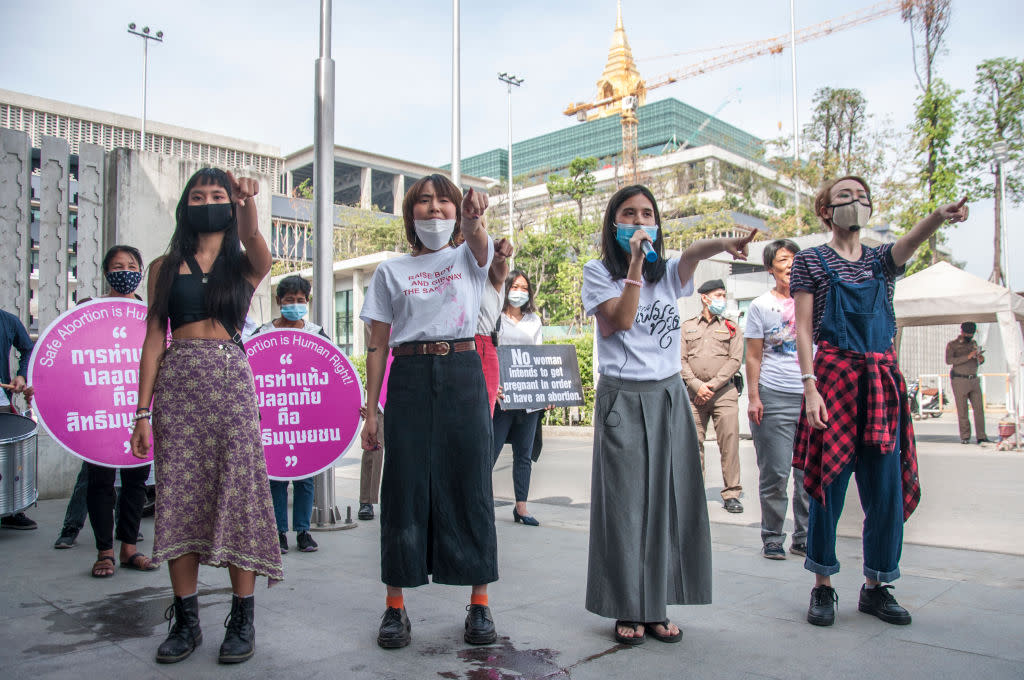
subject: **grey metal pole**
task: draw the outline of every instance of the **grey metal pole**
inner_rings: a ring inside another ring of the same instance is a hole
[[[507,85],[508,101],[508,187],[507,191],[508,209],[508,231],[510,239],[513,234],[513,191],[514,187],[513,178],[512,122],[511,89],[513,85],[519,88],[525,79],[519,78],[512,74],[502,72],[497,75],[499,80]]]
[[[456,186],[461,188],[461,146],[460,142],[461,130],[460,110],[461,106],[460,97],[460,0],[453,0],[453,37],[452,60],[453,67],[452,76],[452,145],[451,180]]]
[[[791,31],[790,37],[792,80],[793,120],[793,139],[795,168],[799,170],[800,154],[798,110],[797,79],[795,45],[795,10],[794,6],[795,0],[790,0],[790,9]],[[794,210],[795,218],[799,223],[799,208],[800,200],[799,177],[794,176]]]
[[[143,112],[141,130],[140,150],[145,150],[146,125],[147,115],[148,59],[148,40],[143,39],[144,51],[144,63],[143,86]]]
[[[148,44],[150,40],[154,40],[158,42],[163,42],[163,32],[159,30],[152,34],[150,27],[146,26],[137,31],[135,22],[128,24],[128,32],[143,39],[144,51],[143,88],[142,96],[143,102],[143,106],[140,143],[139,149],[144,151],[146,134],[147,106],[148,74]]]
[[[314,312],[315,320],[329,337],[334,338],[334,287],[333,272],[334,250],[333,234],[334,190],[334,157],[335,79],[334,62],[331,56],[331,0],[320,0],[320,15],[319,55],[315,67],[314,146],[314,232],[315,254],[313,265]],[[314,492],[314,508],[312,521],[316,528],[334,528],[341,518],[335,500],[335,481],[334,468],[330,467],[316,477]]]
[[[1008,267],[1008,256],[1009,238],[1006,218],[1005,167],[1002,160],[999,164],[1000,168],[1000,233],[1002,241],[1002,264],[1004,285],[1012,292],[1010,280],[1010,273]]]

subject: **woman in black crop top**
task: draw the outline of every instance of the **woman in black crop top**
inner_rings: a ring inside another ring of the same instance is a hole
[[[207,168],[196,173],[187,183],[176,210],[176,227],[166,254],[152,263],[148,280],[148,328],[141,359],[137,418],[131,442],[134,455],[145,458],[152,435],[157,492],[153,563],[168,561],[174,599],[167,616],[175,621],[155,660],[169,664],[185,659],[202,640],[198,617],[197,584],[199,564],[228,567],[233,591],[232,609],[219,659],[223,663],[238,663],[251,657],[254,649],[253,594],[256,574],[267,576],[271,583],[283,578],[251,371],[238,338],[254,290],[271,268],[271,254],[258,228],[255,201],[258,185],[254,179],[237,179],[229,172]],[[168,324],[173,335],[170,344],[165,343]]]

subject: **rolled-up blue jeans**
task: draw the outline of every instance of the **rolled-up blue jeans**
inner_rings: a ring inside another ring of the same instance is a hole
[[[831,575],[840,572],[840,565],[835,551],[837,525],[843,509],[848,486],[851,476],[856,477],[859,496],[865,515],[862,532],[864,575],[869,579],[881,582],[890,582],[900,578],[899,563],[902,551],[904,518],[903,512],[902,473],[899,436],[900,426],[897,421],[896,442],[893,451],[883,454],[875,447],[859,447],[854,458],[825,489],[826,502],[823,506],[818,500],[812,497],[810,501],[806,556],[804,565],[807,570],[820,575]]]
[[[309,531],[314,499],[314,483],[315,477],[310,477],[292,481],[293,495],[292,528],[296,532]],[[271,480],[270,485],[274,508],[275,519],[278,531],[284,533],[288,531],[287,496],[288,481]]]

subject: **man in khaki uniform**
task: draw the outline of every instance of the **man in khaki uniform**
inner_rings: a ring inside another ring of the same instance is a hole
[[[739,499],[742,489],[740,481],[740,466],[738,454],[739,434],[738,392],[733,383],[733,377],[739,369],[742,360],[743,342],[742,334],[735,324],[722,316],[725,309],[726,295],[724,283],[719,278],[705,282],[698,290],[704,306],[700,315],[683,322],[681,340],[682,365],[681,376],[688,389],[700,443],[702,472],[704,467],[704,440],[709,419],[713,418],[721,459],[724,487],[721,493],[726,511],[733,513],[743,513],[743,507]]]
[[[980,364],[984,362],[984,357],[974,339],[977,325],[973,322],[964,322],[961,326],[961,334],[947,345],[945,353],[945,362],[951,365],[950,378],[958,416],[960,440],[962,444],[969,444],[971,431],[967,408],[969,400],[974,414],[976,438],[979,444],[988,442],[985,430],[984,409],[984,401],[977,372]]]

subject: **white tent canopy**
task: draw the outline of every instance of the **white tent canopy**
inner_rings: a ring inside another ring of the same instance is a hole
[[[996,284],[989,282],[944,262],[939,263],[897,282],[894,300],[895,313],[898,327],[953,324],[969,321],[998,324],[1012,383],[1011,393],[1015,395],[1017,410],[1022,410],[1021,387],[1021,365],[1024,360],[1024,337],[1022,337],[1021,324],[1024,320],[1024,298]]]

